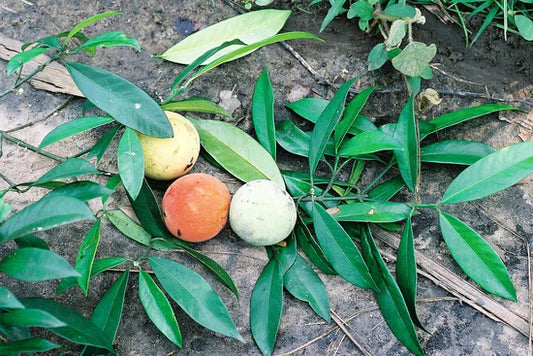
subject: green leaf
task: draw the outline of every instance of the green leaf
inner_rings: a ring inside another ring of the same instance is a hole
[[[396,269],[396,279],[412,320],[414,324],[425,330],[424,326],[419,319],[416,308],[417,284],[417,271],[414,241],[413,230],[411,220],[411,216],[406,221],[397,254]]]
[[[75,198],[85,202],[95,198],[102,197],[112,194],[114,191],[98,183],[91,181],[79,181],[71,183],[65,185],[50,192],[46,195],[48,198],[56,196],[65,196]]]
[[[391,60],[394,67],[403,74],[412,77],[419,77],[428,65],[435,55],[437,50],[434,44],[427,46],[423,43],[419,42],[411,42],[395,57]]]
[[[492,147],[480,142],[476,142],[455,140],[448,140],[434,143],[421,148],[421,162],[441,163],[450,164],[470,165],[489,154],[495,151]]]
[[[384,43],[379,43],[373,47],[368,56],[368,71],[376,70],[382,67],[386,63],[389,58],[388,57],[387,51]]]
[[[276,140],[274,118],[274,95],[268,72],[268,68],[265,68],[256,83],[252,100],[252,117],[256,135],[259,142],[270,154],[276,161]]]
[[[507,188],[526,177],[533,172],[533,142],[522,142],[501,149],[486,156],[467,168],[453,180],[444,194],[442,200],[443,204],[471,201],[485,197],[498,192]]]
[[[325,286],[319,277],[301,256],[297,253],[295,261],[291,268],[284,274],[284,286],[292,295],[298,299],[309,303],[309,304],[316,313],[329,323],[330,321],[330,306],[328,294]]]
[[[313,175],[317,167],[318,163],[322,158],[325,151],[328,140],[336,126],[344,110],[345,101],[350,87],[356,80],[352,79],[342,85],[335,94],[318,119],[310,139],[312,143],[309,153],[309,169],[310,175]]]
[[[80,273],[80,277],[78,277],[78,283],[86,297],[94,261],[100,239],[101,231],[101,219],[98,219],[88,232],[82,242],[77,255],[76,262],[76,270]]]
[[[255,43],[269,38],[279,32],[285,23],[291,12],[287,10],[279,10],[267,9],[269,10],[254,11],[227,19],[203,29],[187,37],[163,53],[160,58],[170,61],[183,64],[190,64],[205,52],[218,46],[224,42],[232,40],[237,38],[247,44]],[[219,57],[243,46],[232,46],[221,52],[216,56]]]
[[[0,198],[0,223],[4,221],[11,212],[13,208],[10,204],[6,203]]]
[[[224,335],[244,342],[244,340],[236,328],[225,306],[218,295],[200,275],[184,266],[171,260],[157,257],[147,258],[156,276],[163,288],[180,307],[194,320],[201,325],[209,329]]]
[[[14,294],[8,289],[6,287],[0,286],[0,308],[5,309],[20,309],[25,307],[18,301],[18,300]]]
[[[297,101],[290,103],[285,104],[285,106],[301,117],[311,122],[316,123],[321,114],[329,103],[329,100],[324,99],[320,98],[304,98]]]
[[[283,278],[279,262],[275,259],[271,259],[261,273],[252,292],[250,303],[250,324],[252,336],[263,355],[272,355],[281,318],[283,302]]]
[[[407,23],[403,20],[394,20],[390,26],[389,35],[385,41],[385,45],[387,49],[394,48],[400,46],[400,45],[404,38],[407,33]]]
[[[297,223],[294,231],[297,239],[298,245],[305,253],[309,259],[318,269],[324,273],[328,274],[333,275],[337,274],[331,265],[320,246],[314,239],[309,230],[303,223]]]
[[[83,94],[94,104],[102,110],[110,114],[114,119],[128,127],[150,136],[165,138],[172,137],[173,133],[172,128],[166,116],[163,111],[159,106],[149,95],[133,84],[111,72],[84,64],[72,62],[65,63],[65,65],[75,83]]]
[[[0,227],[0,242],[18,238],[38,231],[42,231],[62,225],[84,220],[95,220],[91,211],[86,204],[77,199],[68,197],[58,196],[56,197],[44,198],[33,204],[26,207],[5,221]]]
[[[128,46],[135,48],[137,51],[141,51],[141,48],[136,38],[126,36],[123,32],[115,31],[111,31],[96,36],[90,39],[82,44],[75,49],[80,50],[94,49],[98,47]]]
[[[401,112],[393,134],[394,138],[403,146],[403,150],[397,150],[394,152],[402,178],[403,178],[408,188],[412,191],[414,191],[418,177],[419,167],[419,156],[420,156],[418,140],[418,136],[416,120],[414,113],[414,99],[412,95]]]
[[[136,214],[136,215],[144,229],[152,236],[157,237],[162,237],[170,235],[162,217],[161,211],[152,190],[146,180],[144,180],[139,193],[136,199],[134,199],[128,194],[128,198]]]
[[[190,255],[200,262],[211,271],[217,280],[228,288],[238,299],[239,295],[237,288],[234,283],[231,277],[217,262],[206,256],[200,253],[192,248],[186,246],[182,246],[183,250]]]
[[[31,61],[40,55],[43,54],[51,48],[47,47],[42,47],[38,46],[23,52],[18,53],[9,60],[7,66],[7,76],[10,76],[25,64]]]
[[[349,282],[361,288],[367,288],[374,289],[376,286],[358,249],[350,237],[338,222],[323,208],[318,203],[314,203],[313,216],[313,224],[318,241],[329,261],[337,273],[343,278]]]
[[[187,80],[187,82],[181,87],[186,87],[195,79],[216,67],[224,63],[234,60],[252,52],[264,46],[275,43],[295,39],[307,39],[322,40],[312,34],[305,32],[295,31],[275,35],[264,40],[247,45],[236,49],[211,62],[201,69]]]
[[[52,48],[59,49],[60,49],[61,45],[61,43],[59,39],[59,35],[55,35],[57,36],[49,36],[41,38],[35,41],[26,43],[21,46],[21,50],[24,51],[33,44],[37,44]]]
[[[49,280],[67,277],[77,277],[81,275],[61,256],[51,251],[38,248],[23,248],[15,251],[3,258],[0,262],[0,272],[4,272],[14,278],[24,281],[32,282]]]
[[[151,240],[151,236],[145,229],[130,218],[126,214],[120,210],[107,210],[106,215],[109,220],[118,230],[131,239],[146,246],[149,246]]]
[[[339,205],[337,211],[332,216],[338,221],[365,222],[384,223],[400,221],[408,218],[411,213],[411,207],[406,204],[397,202],[386,202],[376,201],[374,202],[359,202]]]
[[[415,8],[409,5],[398,3],[400,4],[395,4],[389,5],[386,7],[384,11],[386,15],[394,17],[403,18],[409,18],[414,19],[415,15],[416,17],[416,12]]]
[[[344,143],[340,148],[338,155],[342,157],[353,157],[367,154],[387,150],[403,151],[403,147],[399,141],[394,137],[380,131],[367,131],[353,137]]]
[[[41,142],[39,148],[43,148],[47,146],[72,136],[91,129],[113,122],[115,120],[111,117],[107,116],[92,116],[88,117],[84,117],[71,121],[69,121],[56,127],[45,136]]]
[[[276,140],[279,145],[288,152],[299,156],[308,157],[311,140],[311,134],[300,129],[290,120],[283,120],[277,124],[276,131]],[[334,147],[333,142],[330,138],[326,144],[326,146],[324,154],[329,155],[334,155]]]
[[[342,118],[335,129],[334,136],[335,148],[337,151],[347,134],[355,123],[362,109],[368,100],[373,91],[374,91],[375,87],[371,87],[364,90],[355,97],[350,102],[346,108]]]
[[[456,217],[441,211],[439,214],[440,218],[440,226],[443,237],[454,259],[468,276],[482,287],[489,292],[510,300],[516,301],[516,292],[505,266],[499,256],[492,248],[478,233]]]
[[[458,110],[439,116],[427,122],[420,122],[420,127],[421,139],[429,135],[445,128],[453,126],[463,122],[495,112],[507,110],[519,110],[519,109],[508,105],[498,104],[485,104],[479,106]]]
[[[328,12],[321,25],[319,32],[322,32],[333,19],[341,13],[346,11],[343,7],[344,3],[345,5],[346,0],[332,0],[334,1],[330,2],[331,6],[328,11]]]
[[[99,163],[101,159],[113,140],[116,134],[121,127],[121,125],[116,125],[109,130],[100,138],[87,155],[87,160],[93,157],[97,157],[97,163]]]
[[[35,186],[49,182],[54,180],[66,178],[75,177],[82,175],[91,174],[101,174],[102,172],[96,169],[91,163],[84,159],[80,158],[70,158],[65,161],[59,164],[40,177],[37,181],[36,181],[31,185]]]
[[[91,278],[109,269],[118,266],[128,260],[122,257],[109,257],[98,260],[95,260],[91,271]],[[77,278],[73,277],[69,277],[61,280],[59,284],[56,289],[56,296],[62,293],[66,290],[77,285]]]
[[[425,355],[421,346],[408,310],[400,290],[382,258],[372,236],[368,227],[366,227],[361,234],[361,243],[363,256],[379,289],[375,290],[375,296],[383,316],[389,327],[398,340],[410,350],[414,355]]]
[[[400,177],[395,177],[383,183],[378,185],[371,190],[367,194],[368,198],[373,200],[380,201],[388,201],[405,186],[403,179]]]
[[[59,336],[75,343],[103,348],[113,353],[113,346],[107,342],[107,336],[97,326],[77,312],[65,306],[54,301],[41,298],[25,298],[20,301],[28,308],[38,309],[47,312],[68,325],[67,326],[48,329]]]
[[[0,313],[0,323],[11,326],[24,327],[35,327],[52,328],[66,326],[66,324],[52,315],[44,311],[38,309],[24,308]]]
[[[497,14],[499,10],[499,6],[493,6],[487,14],[485,14],[485,17],[483,22],[470,44],[471,47],[477,40],[485,30],[493,21]]]
[[[104,13],[95,15],[86,19],[82,21],[72,28],[68,33],[65,38],[65,42],[66,42],[71,38],[81,31],[84,28],[103,18],[111,16],[122,15],[122,13],[118,12],[106,12]]]
[[[0,354],[9,355],[13,354],[37,352],[45,352],[60,347],[61,345],[56,344],[44,339],[38,338],[32,338],[28,339],[20,340],[10,342],[0,343]]]
[[[132,199],[136,199],[144,180],[144,153],[139,139],[136,133],[131,128],[126,128],[119,142],[117,153],[117,162],[119,174],[126,190]]]
[[[367,21],[372,20],[373,16],[372,15],[374,8],[370,2],[371,1],[359,0],[351,5],[347,15],[348,19],[358,17],[362,20]],[[365,30],[365,28],[361,28],[361,30]]]
[[[204,98],[197,97],[193,97],[178,101],[174,101],[161,105],[161,108],[166,111],[198,112],[202,112],[207,113],[225,116],[226,117],[231,118],[231,116],[225,109],[209,100]]]
[[[26,235],[15,239],[15,243],[16,243],[18,248],[22,248],[31,247],[44,249],[49,250],[49,247],[46,241],[33,235]]]
[[[115,338],[118,327],[120,322],[129,275],[129,270],[127,270],[115,281],[95,308],[91,318],[92,322],[103,331],[106,338],[106,343],[111,345]]]
[[[514,19],[515,21],[516,26],[518,29],[522,37],[528,41],[533,41],[533,22],[531,19],[524,15],[515,15]]]
[[[182,338],[178,323],[169,301],[161,290],[149,274],[141,270],[139,273],[139,297],[144,308],[149,318],[158,329],[162,333],[172,342],[179,347],[182,348]]]
[[[208,153],[222,166],[230,173],[239,179],[245,182],[258,179],[267,179],[273,181],[284,188],[284,181],[274,159],[270,155],[261,145],[250,136],[238,128],[230,124],[224,122],[211,120],[200,120],[190,119],[199,132],[201,143]]]

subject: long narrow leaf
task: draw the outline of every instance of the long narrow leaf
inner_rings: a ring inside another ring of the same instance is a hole
[[[42,281],[67,277],[79,277],[80,275],[63,257],[49,250],[38,248],[23,248],[15,251],[3,258],[0,262],[0,272],[6,273],[12,277],[20,280],[29,282]]]
[[[67,184],[50,192],[46,195],[48,199],[49,198],[55,196],[65,196],[78,199],[85,202],[95,198],[107,196],[113,193],[114,191],[98,183],[91,181],[80,181]]]
[[[114,11],[110,12],[107,12],[100,14],[95,15],[84,20],[79,23],[72,28],[68,33],[65,38],[65,41],[67,41],[78,33],[84,28],[103,18],[111,16],[122,15],[122,13]]]
[[[87,159],[94,157],[98,158],[96,161],[98,164],[109,147],[115,136],[122,125],[116,125],[103,135],[95,144],[92,148],[87,155]]]
[[[117,163],[119,174],[126,190],[131,197],[135,200],[140,190],[144,180],[144,156],[142,147],[139,139],[136,133],[131,128],[126,128],[119,142],[117,153]]]
[[[314,239],[309,230],[303,223],[297,223],[295,230],[295,234],[297,239],[298,245],[305,253],[311,262],[321,271],[326,274],[334,275],[337,274],[331,265],[320,246]]]
[[[88,288],[94,261],[100,239],[101,229],[101,220],[99,218],[86,235],[78,251],[76,262],[76,269],[81,275],[78,279],[78,284],[86,296],[87,294]]]
[[[115,281],[97,305],[92,315],[91,320],[94,324],[102,330],[106,336],[106,341],[108,344],[112,344],[115,338],[121,318],[125,295],[129,277],[129,270],[127,270]]]
[[[249,44],[264,40],[274,35],[280,31],[290,14],[290,11],[268,9],[268,10],[255,11],[230,18],[208,27],[189,36],[163,53],[161,57],[166,60],[183,64],[190,64],[204,53],[211,49],[215,48],[226,41],[230,41],[237,38],[243,42]],[[239,47],[235,46],[219,54],[219,57]]]
[[[400,342],[416,355],[424,355],[424,353],[417,336],[415,328],[400,290],[382,258],[372,236],[367,226],[361,235],[361,243],[363,256],[379,289],[375,292],[375,296],[383,316],[389,327]]]
[[[274,95],[268,72],[268,68],[265,68],[256,82],[252,100],[252,116],[255,132],[259,142],[269,153],[276,161],[276,143],[274,117]]]
[[[388,150],[403,151],[403,145],[396,139],[394,137],[380,131],[368,131],[357,135],[344,143],[340,148],[337,155],[344,157],[352,157]]]
[[[38,309],[24,308],[25,309],[20,309],[4,312],[0,314],[0,323],[11,326],[24,327],[35,327],[52,328],[66,326],[66,324],[52,315],[44,311]]]
[[[238,299],[239,295],[237,288],[234,283],[231,277],[217,262],[195,250],[186,246],[182,246],[185,252],[193,257],[200,262],[212,272],[216,279],[228,288]]]
[[[444,204],[470,201],[482,198],[508,188],[533,172],[533,142],[522,142],[504,148],[490,154],[481,159],[466,169],[454,179],[445,192],[442,198]]]
[[[401,112],[393,135],[403,146],[403,150],[395,150],[395,155],[401,175],[405,182],[407,187],[412,191],[414,191],[418,176],[419,166],[419,158],[420,154],[419,149],[417,127],[414,114],[414,98],[412,95]]]
[[[413,230],[411,222],[411,216],[406,221],[397,254],[396,271],[396,279],[399,287],[403,295],[406,304],[414,324],[421,328],[425,329],[418,316],[416,307],[417,285],[417,270],[415,252]]]
[[[281,318],[283,302],[283,277],[281,271],[279,262],[275,259],[271,259],[261,273],[252,292],[250,303],[250,324],[252,336],[263,355],[270,355],[273,351]]]
[[[360,112],[366,103],[368,99],[376,87],[372,87],[364,90],[351,100],[347,107],[341,120],[337,126],[334,133],[334,139],[336,151],[340,147],[346,135],[349,131],[359,115]]]
[[[345,101],[350,87],[355,82],[355,78],[343,84],[338,90],[330,102],[323,111],[318,119],[312,134],[311,137],[311,143],[309,154],[309,169],[310,175],[313,175],[325,151],[326,145],[344,110]]]
[[[443,237],[453,257],[466,274],[489,292],[511,300],[516,301],[516,292],[505,266],[499,256],[492,248],[478,233],[463,222],[454,216],[440,211],[440,226]]]
[[[201,144],[214,159],[230,173],[239,179],[245,182],[258,179],[267,179],[275,182],[282,187],[284,187],[284,182],[278,167],[270,154],[256,141],[250,136],[238,128],[230,124],[224,122],[211,120],[198,120],[190,119],[198,131],[200,136]]]
[[[323,208],[315,202],[313,212],[313,224],[317,238],[326,256],[337,273],[347,281],[361,288],[366,288],[375,289],[376,286],[370,274],[367,266],[363,260],[361,254],[352,240],[339,223]]]
[[[478,106],[459,110],[439,116],[427,122],[421,123],[420,128],[421,138],[423,138],[430,134],[434,133],[448,127],[450,127],[466,121],[499,111],[512,110],[519,110],[519,109],[508,105],[498,104],[485,104]]]
[[[144,308],[150,319],[154,324],[168,339],[181,348],[182,346],[182,338],[178,323],[171,306],[167,298],[152,278],[147,272],[141,270],[139,273],[139,297]]]
[[[172,128],[166,116],[163,111],[159,106],[149,95],[133,84],[111,72],[84,64],[70,62],[65,64],[72,78],[80,90],[90,101],[122,124],[147,135],[164,138],[173,136]]]
[[[284,275],[284,287],[296,298],[308,303],[316,313],[329,323],[330,321],[330,304],[328,294],[325,286],[320,278],[300,255],[297,254],[293,265]]]
[[[67,324],[67,326],[48,329],[59,336],[75,343],[102,348],[114,353],[112,345],[107,342],[107,335],[94,324],[79,313],[61,304],[51,300],[40,298],[25,298],[20,301],[28,308],[32,308],[42,310],[49,313],[59,320]]]
[[[111,117],[107,116],[93,116],[89,117],[84,117],[71,121],[65,123],[56,127],[45,136],[41,142],[39,148],[42,148],[67,138],[72,136],[97,127],[113,122],[115,120]]]
[[[407,219],[411,213],[411,207],[403,203],[393,202],[359,202],[339,205],[337,210],[332,216],[338,221],[365,222],[384,223],[395,222]]]
[[[41,176],[38,180],[33,183],[33,185],[37,186],[54,180],[72,177],[76,177],[81,175],[92,174],[101,174],[102,172],[96,169],[91,163],[84,159],[78,158],[69,158],[69,159],[61,163],[50,170],[46,173]]]
[[[0,287],[0,308],[5,309],[20,309],[25,307],[20,303],[16,297],[8,288],[1,286]]]
[[[225,306],[216,293],[200,275],[180,264],[167,259],[156,257],[149,257],[149,261],[156,276],[164,289],[179,306],[194,320],[201,325],[211,330],[240,341],[244,341],[234,324]]]
[[[29,352],[44,352],[55,349],[61,346],[44,339],[38,338],[31,338],[22,340],[8,342],[4,343],[0,343],[0,354],[9,355],[13,354],[17,354]]]
[[[449,140],[435,143],[422,147],[421,152],[421,162],[440,163],[453,164],[470,165],[489,154],[495,151],[493,148],[480,142],[463,141],[455,140]]]
[[[207,99],[198,97],[193,97],[178,101],[172,101],[165,104],[161,105],[162,109],[166,111],[197,112],[201,112],[205,113],[221,115],[226,117],[231,118],[231,115],[222,107],[218,105]]]

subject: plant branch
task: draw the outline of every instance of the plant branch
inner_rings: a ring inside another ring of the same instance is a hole
[[[35,146],[29,144],[24,141],[12,136],[5,131],[0,130],[0,137],[2,137],[8,141],[34,152],[39,154],[43,156],[54,160],[61,163],[68,159],[65,157],[59,156],[43,150]]]

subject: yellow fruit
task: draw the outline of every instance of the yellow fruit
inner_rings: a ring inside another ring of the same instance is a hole
[[[183,175],[190,171],[197,159],[200,151],[200,141],[198,133],[193,124],[184,117],[174,112],[165,112],[173,129],[174,137],[170,138],[157,138],[145,135],[141,133],[137,133],[143,149],[145,162],[145,175],[150,178],[158,180],[169,180],[174,179]]]

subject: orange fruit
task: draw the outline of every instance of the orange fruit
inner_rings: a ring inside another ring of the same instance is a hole
[[[163,218],[168,229],[175,236],[185,241],[192,242],[201,242],[211,239],[220,232],[227,222],[231,197],[227,188],[217,177],[202,173],[194,173],[179,178],[170,185],[166,191],[162,201]]]

